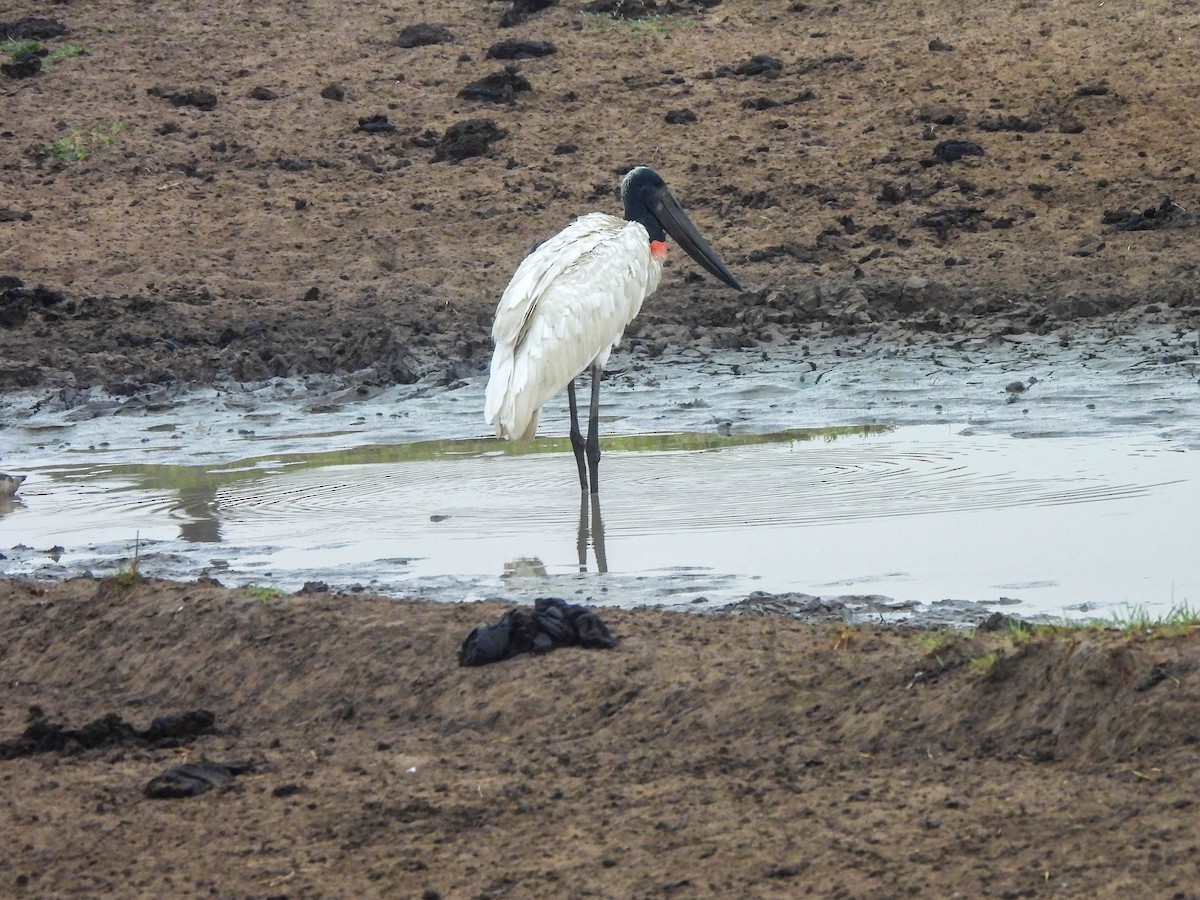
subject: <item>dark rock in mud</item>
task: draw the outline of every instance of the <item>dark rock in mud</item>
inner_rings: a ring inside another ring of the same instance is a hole
[[[1014,115],[1005,116],[989,116],[980,120],[978,126],[981,130],[991,132],[999,132],[1003,131],[1012,132],[1034,133],[1042,130],[1044,126],[1038,120],[1024,118]]]
[[[627,19],[637,19],[646,18],[660,14],[657,3],[653,0],[594,0],[580,7],[582,12],[597,15],[608,15],[614,18]]]
[[[500,128],[490,119],[471,119],[458,122],[448,128],[436,146],[433,162],[447,160],[460,161],[467,158],[485,155],[488,151],[492,143],[507,136],[508,132]]]
[[[33,217],[32,214],[26,211],[20,211],[7,207],[0,207],[0,223],[4,223],[18,221],[31,221]]]
[[[24,475],[14,476],[7,473],[0,473],[0,499],[5,500],[14,496],[28,477]]]
[[[851,63],[856,63],[856,57],[849,53],[837,53],[815,60],[798,63],[791,68],[794,74],[802,75],[830,66]],[[854,68],[859,69],[863,68],[863,63],[857,63]]]
[[[344,87],[336,83],[331,83],[321,90],[320,95],[323,99],[329,100],[337,102],[342,102],[345,98],[345,91]]]
[[[685,108],[683,109],[668,111],[665,116],[665,121],[670,124],[689,124],[698,121],[698,117],[694,111]]]
[[[716,77],[747,76],[757,76],[764,75],[769,77],[782,72],[783,65],[778,59],[766,54],[756,54],[749,59],[739,64],[735,67],[723,66],[718,68],[714,73]]]
[[[962,124],[966,119],[966,113],[960,108],[941,103],[927,103],[920,108],[917,115],[917,121],[943,125],[955,125]]]
[[[63,36],[69,32],[68,27],[63,23],[55,19],[49,19],[34,17],[28,17],[9,23],[0,23],[0,39],[17,41],[34,40],[40,41]]]
[[[413,24],[405,27],[395,41],[395,45],[405,49],[451,42],[454,40],[452,33],[447,29],[441,26],[428,24]]]
[[[389,134],[394,133],[396,129],[394,124],[390,123],[386,115],[376,114],[365,117],[360,117],[354,131],[372,134]]]
[[[150,746],[175,746],[180,741],[208,732],[215,722],[215,717],[210,711],[198,710],[183,714],[158,718],[144,731],[137,729],[118,715],[110,714],[95,720],[77,729],[47,720],[42,710],[34,708],[30,713],[30,722],[23,734],[15,740],[0,743],[0,759],[12,759],[50,752],[68,752],[129,744],[138,744]]]
[[[1113,231],[1143,231],[1170,228],[1191,227],[1197,225],[1197,216],[1167,197],[1156,207],[1149,207],[1139,212],[1117,211],[1106,212],[1102,218],[1102,223],[1115,225]]]
[[[560,0],[514,0],[511,8],[504,13],[499,22],[499,27],[506,28],[515,26],[521,23],[530,15],[557,4]]]
[[[972,141],[963,139],[949,139],[937,143],[933,150],[934,160],[946,163],[955,162],[966,156],[985,156],[982,146]]]
[[[152,799],[176,799],[197,796],[206,792],[214,787],[232,783],[235,776],[250,771],[252,767],[249,763],[219,763],[203,761],[195,763],[185,763],[172,766],[148,782],[143,790],[145,796]]]
[[[775,108],[783,104],[781,102],[767,97],[759,97],[757,98],[748,98],[741,103],[741,108],[761,111]]]
[[[10,62],[0,64],[0,73],[15,79],[22,79],[34,76],[42,70],[42,59],[48,55],[49,51],[41,47],[22,50],[13,54]]]
[[[464,99],[495,103],[513,103],[517,93],[531,91],[532,87],[529,81],[523,77],[512,64],[502,70],[475,81],[459,91],[458,96]]]
[[[205,89],[191,89],[184,91],[178,91],[173,88],[162,86],[157,86],[147,89],[146,94],[166,100],[176,107],[192,106],[204,111],[212,111],[217,105],[218,99],[214,93]]]
[[[557,53],[557,48],[552,42],[517,38],[513,38],[491,45],[486,54],[487,58],[505,60],[518,60],[543,57]]]
[[[41,59],[35,56],[27,56],[19,61],[8,63],[0,63],[0,74],[16,79],[30,78],[41,70]]]
[[[278,99],[278,94],[272,90],[264,86],[257,86],[250,91],[248,96],[252,99],[263,101],[269,101]]]
[[[12,276],[0,277],[0,328],[15,328],[24,325],[30,313],[36,310],[44,311],[61,303],[65,296],[60,292],[40,285],[31,289],[26,288],[21,280]]]
[[[917,219],[916,224],[920,226],[932,230],[942,242],[948,239],[952,230],[958,228],[974,231],[977,226],[983,211],[979,208],[960,206],[952,208],[932,211],[923,215]]]

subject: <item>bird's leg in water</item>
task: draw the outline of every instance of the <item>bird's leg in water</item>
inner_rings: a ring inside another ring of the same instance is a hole
[[[574,378],[568,385],[568,395],[570,414],[570,441],[576,458],[581,488],[581,492],[586,492],[588,487],[585,457],[585,443],[579,426]]]
[[[592,366],[592,384],[589,417],[589,426],[586,444],[586,454],[590,472],[590,489],[592,494],[598,494],[598,467],[601,454],[599,445],[598,422],[599,392],[603,371],[599,366]]]

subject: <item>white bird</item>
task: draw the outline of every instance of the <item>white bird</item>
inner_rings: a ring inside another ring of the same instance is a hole
[[[646,299],[658,286],[667,252],[666,238],[669,233],[699,265],[739,292],[741,286],[696,229],[661,177],[648,167],[636,167],[627,174],[620,185],[625,219],[601,213],[587,213],[539,246],[522,261],[500,299],[493,328],[494,351],[486,394],[485,418],[503,439],[530,440],[535,435],[542,405],[567,388],[571,419],[570,434],[582,490],[597,494],[599,457],[598,416],[599,387],[606,361]],[[588,437],[585,443],[579,428],[574,379],[588,369],[592,374]]]

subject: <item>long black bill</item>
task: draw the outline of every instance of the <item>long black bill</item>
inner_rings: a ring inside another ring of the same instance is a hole
[[[648,204],[651,211],[668,234],[701,266],[729,286],[739,291],[744,290],[721,259],[700,234],[684,210],[664,184],[661,189],[654,193]]]

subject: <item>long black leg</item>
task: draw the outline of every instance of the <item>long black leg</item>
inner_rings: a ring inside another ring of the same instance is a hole
[[[599,444],[598,423],[599,390],[603,372],[599,366],[592,366],[592,385],[589,416],[589,427],[586,445],[586,454],[590,471],[590,490],[593,495],[598,494],[598,467],[601,453]]]
[[[568,385],[568,395],[570,414],[570,439],[577,463],[581,492],[586,492],[588,485],[585,458],[585,442],[580,430],[578,418],[574,378]]]

